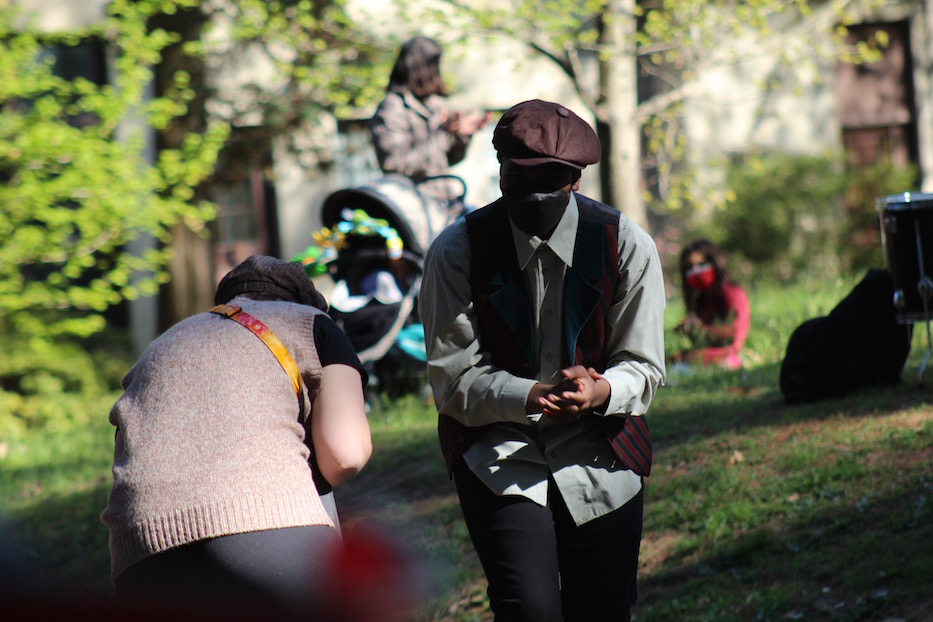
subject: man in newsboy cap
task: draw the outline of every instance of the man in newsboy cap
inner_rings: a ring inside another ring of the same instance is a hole
[[[419,304],[426,337],[428,377],[439,414],[439,436],[448,471],[455,481],[466,525],[486,575],[491,606],[497,620],[570,621],[628,620],[636,597],[636,573],[642,525],[643,497],[642,480],[651,470],[651,445],[645,415],[652,398],[664,381],[663,316],[665,300],[660,261],[652,238],[619,211],[577,193],[583,168],[599,162],[601,147],[591,125],[560,104],[532,99],[505,111],[494,131],[493,143],[500,161],[500,199],[459,219],[440,234],[426,254]]]

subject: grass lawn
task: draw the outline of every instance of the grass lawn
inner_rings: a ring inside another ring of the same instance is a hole
[[[637,622],[816,621],[933,621],[933,379],[933,369],[926,369],[922,386],[917,373],[927,347],[925,330],[918,324],[911,354],[898,386],[862,390],[843,398],[796,406],[785,406],[778,388],[779,365],[791,330],[805,319],[826,313],[855,282],[753,289],[749,365],[740,372],[705,370],[674,378],[657,396],[649,414],[655,446],[655,464],[646,484],[645,529],[642,545],[638,603],[633,613]],[[452,482],[446,476],[436,438],[436,417],[430,404],[411,396],[386,405],[372,420],[376,453],[364,472],[336,492],[348,539],[375,532],[404,556],[396,582],[416,603],[411,620],[460,622],[491,620],[485,596],[485,583],[461,518]],[[101,400],[99,423],[89,428],[0,440],[0,512],[8,521],[0,559],[19,562],[12,573],[0,565],[7,586],[37,574],[52,595],[65,599],[106,597],[110,593],[106,530],[96,518],[106,502],[113,432],[105,418],[114,395]],[[680,315],[677,300],[672,301],[667,320],[672,325]]]

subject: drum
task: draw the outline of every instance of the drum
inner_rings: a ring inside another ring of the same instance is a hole
[[[933,320],[933,241],[933,193],[905,193],[880,198],[876,200],[876,208],[879,213],[883,251],[885,264],[893,278],[895,290],[894,302],[898,323],[908,323]]]

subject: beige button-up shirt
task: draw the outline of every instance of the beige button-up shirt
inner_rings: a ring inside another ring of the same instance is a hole
[[[462,218],[442,232],[427,253],[418,307],[425,331],[429,379],[439,411],[468,426],[495,424],[463,456],[469,468],[497,494],[519,494],[545,506],[551,475],[577,524],[582,524],[622,506],[641,490],[641,477],[620,465],[595,416],[644,416],[655,392],[664,381],[663,317],[665,301],[662,272],[655,244],[648,234],[620,213],[619,232],[619,283],[607,317],[609,364],[603,374],[612,388],[605,415],[588,415],[571,424],[556,424],[524,411],[527,397],[535,382],[554,383],[568,362],[562,359],[562,301],[565,270],[572,264],[579,212],[574,195],[556,229],[547,241],[528,235],[512,225],[513,240],[534,314],[536,375],[533,379],[516,376],[491,365],[490,355],[482,350],[471,297],[469,236]]]

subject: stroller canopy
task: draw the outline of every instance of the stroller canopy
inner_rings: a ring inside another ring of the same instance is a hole
[[[413,316],[425,251],[441,231],[463,213],[463,201],[467,184],[455,175],[434,176],[415,182],[403,176],[387,175],[363,185],[336,191],[324,200],[321,210],[321,221],[325,229],[340,231],[340,242],[336,247],[336,256],[327,263],[327,270],[336,282],[331,297],[331,315],[348,336],[361,361],[371,367],[398,349],[423,364],[423,330],[418,337],[421,326]],[[438,179],[460,183],[463,193],[449,201],[440,200],[420,184]],[[399,368],[397,363],[387,364],[389,368]],[[401,240],[401,248],[391,244]],[[378,375],[371,369],[370,378]]]
[[[385,219],[398,233],[406,249],[422,257],[435,237],[462,212],[462,203],[451,206],[438,201],[420,190],[417,184],[408,178],[396,175],[387,175],[381,178],[357,187],[338,190],[327,197],[322,206],[321,217],[323,226],[333,227],[343,219],[343,212],[347,209],[362,209],[373,219]],[[459,180],[456,176],[449,175],[444,177]]]

